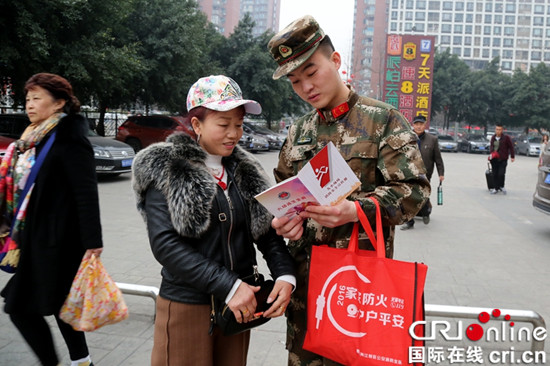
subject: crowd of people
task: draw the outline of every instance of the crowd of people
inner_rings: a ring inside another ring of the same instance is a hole
[[[199,78],[188,91],[186,105],[193,136],[175,132],[168,139],[145,148],[136,155],[132,171],[132,185],[154,257],[162,266],[159,296],[157,300],[151,365],[246,365],[251,330],[227,336],[212,318],[213,302],[222,301],[239,325],[260,319],[287,316],[288,365],[337,365],[332,361],[304,349],[307,315],[308,268],[313,246],[325,244],[345,249],[358,218],[356,201],[371,222],[375,222],[376,209],[370,197],[376,198],[381,207],[385,256],[392,259],[396,225],[412,230],[416,214],[428,225],[431,211],[430,180],[436,166],[439,183],[444,181],[444,166],[436,138],[425,131],[427,119],[419,114],[410,123],[395,107],[359,94],[342,81],[339,71],[343,59],[314,17],[304,15],[270,38],[267,50],[274,60],[273,79],[287,78],[297,96],[309,104],[312,110],[292,123],[273,174],[277,183],[296,175],[309,160],[330,142],[338,149],[360,181],[360,187],[335,206],[309,205],[295,218],[275,218],[253,197],[270,186],[270,177],[255,157],[239,147],[245,114],[261,114],[261,103],[244,98],[238,83],[226,75],[212,75]],[[69,351],[72,366],[93,366],[84,333],[76,331],[59,319],[58,314],[82,259],[102,252],[102,236],[93,150],[86,137],[87,122],[79,113],[79,104],[68,81],[59,75],[42,73],[34,75],[25,84],[26,108],[31,124],[3,160],[0,179],[15,183],[0,186],[0,197],[5,219],[13,227],[9,235],[19,244],[20,257],[17,269],[1,293],[5,301],[5,311],[43,366],[59,366],[59,360],[45,316],[54,315]],[[494,194],[506,191],[504,182],[508,158],[515,159],[513,145],[499,124],[490,143],[491,163],[495,178]],[[257,312],[259,286],[246,279],[257,275],[256,250],[262,253],[275,284],[268,294],[266,311]],[[374,247],[367,238],[360,240],[359,248],[370,250]],[[45,157],[37,172],[30,174],[41,155]],[[25,183],[35,174],[29,192],[24,191]],[[54,144],[44,149],[49,140]]]

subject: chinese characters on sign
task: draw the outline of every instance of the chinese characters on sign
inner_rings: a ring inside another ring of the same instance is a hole
[[[434,36],[406,35],[388,35],[387,42],[383,101],[395,107],[411,122],[415,116],[421,115],[425,117],[429,127],[433,76],[434,50]]]

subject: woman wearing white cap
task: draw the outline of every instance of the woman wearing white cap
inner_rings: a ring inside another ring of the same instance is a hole
[[[162,265],[162,281],[157,304],[152,365],[245,365],[251,331],[225,337],[217,326],[211,327],[212,298],[225,301],[239,323],[248,322],[259,316],[276,318],[284,313],[295,283],[293,261],[282,238],[276,235],[271,226],[271,216],[253,197],[270,186],[269,180],[257,160],[238,146],[242,133],[244,113],[261,114],[261,107],[257,102],[243,99],[239,86],[230,78],[220,75],[201,78],[190,88],[187,99],[188,119],[196,134],[195,138],[179,133],[171,135],[166,142],[155,144],[143,150],[136,156],[133,168],[133,187],[137,195],[138,207],[146,222],[153,255]],[[275,283],[267,301],[271,306],[261,315],[255,314],[256,304],[255,293],[259,288],[239,280],[253,274],[256,255],[253,242],[263,254]]]

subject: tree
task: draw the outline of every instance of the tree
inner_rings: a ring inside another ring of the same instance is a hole
[[[460,97],[463,89],[463,84],[467,79],[470,71],[467,65],[455,55],[451,55],[449,49],[441,53],[436,53],[434,60],[434,74],[433,78],[431,112],[432,116],[438,113],[442,113],[444,118],[444,129],[448,129],[451,121],[461,121],[461,115],[462,105]]]

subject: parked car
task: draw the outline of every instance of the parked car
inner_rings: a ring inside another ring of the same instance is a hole
[[[11,142],[13,142],[15,139],[8,137],[4,136],[0,136],[0,158],[2,158],[5,154],[7,149]]]
[[[453,136],[447,135],[437,135],[440,151],[458,152],[458,143],[454,140]]]
[[[178,116],[153,115],[149,116],[130,116],[118,129],[116,136],[116,140],[126,143],[131,146],[137,152],[143,148],[148,146],[153,143],[163,141],[171,134],[176,131],[182,131],[187,134],[194,137],[195,133],[190,125],[186,123],[184,117]]]
[[[546,149],[542,153],[540,157],[538,169],[538,180],[534,195],[533,196],[533,201],[532,203],[535,208],[547,214],[550,214],[550,145],[547,145]]]
[[[263,137],[259,135],[252,133],[244,131],[239,143],[242,147],[249,151],[254,153],[260,151],[269,151],[269,144],[267,140]]]
[[[94,150],[94,156],[96,164],[96,170],[97,174],[119,174],[131,171],[131,165],[135,154],[132,147],[124,143],[105,137],[100,136],[91,130],[89,130],[88,135],[89,140]],[[0,114],[0,154],[3,155],[10,142],[19,138],[27,126],[30,122],[26,114]]]
[[[534,156],[539,157],[540,153],[542,138],[541,136],[534,136],[520,135],[517,140],[517,154],[520,155]]]
[[[462,139],[458,141],[458,150],[461,151],[471,153],[489,153],[490,147],[490,142],[482,135],[473,134],[462,137]]]
[[[18,139],[21,135],[25,129],[30,123],[26,114],[21,113],[17,114],[0,114],[0,136],[4,136],[13,139]]]
[[[243,126],[243,130],[250,133],[251,132],[262,136],[267,139],[270,149],[278,150],[281,148],[284,141],[287,135],[274,132],[267,128],[260,126],[258,126],[248,122],[244,122]]]
[[[125,143],[109,138],[100,136],[90,129],[88,132],[88,138],[93,148],[97,174],[103,174],[118,175],[118,174],[130,172],[135,152],[131,146]]]

